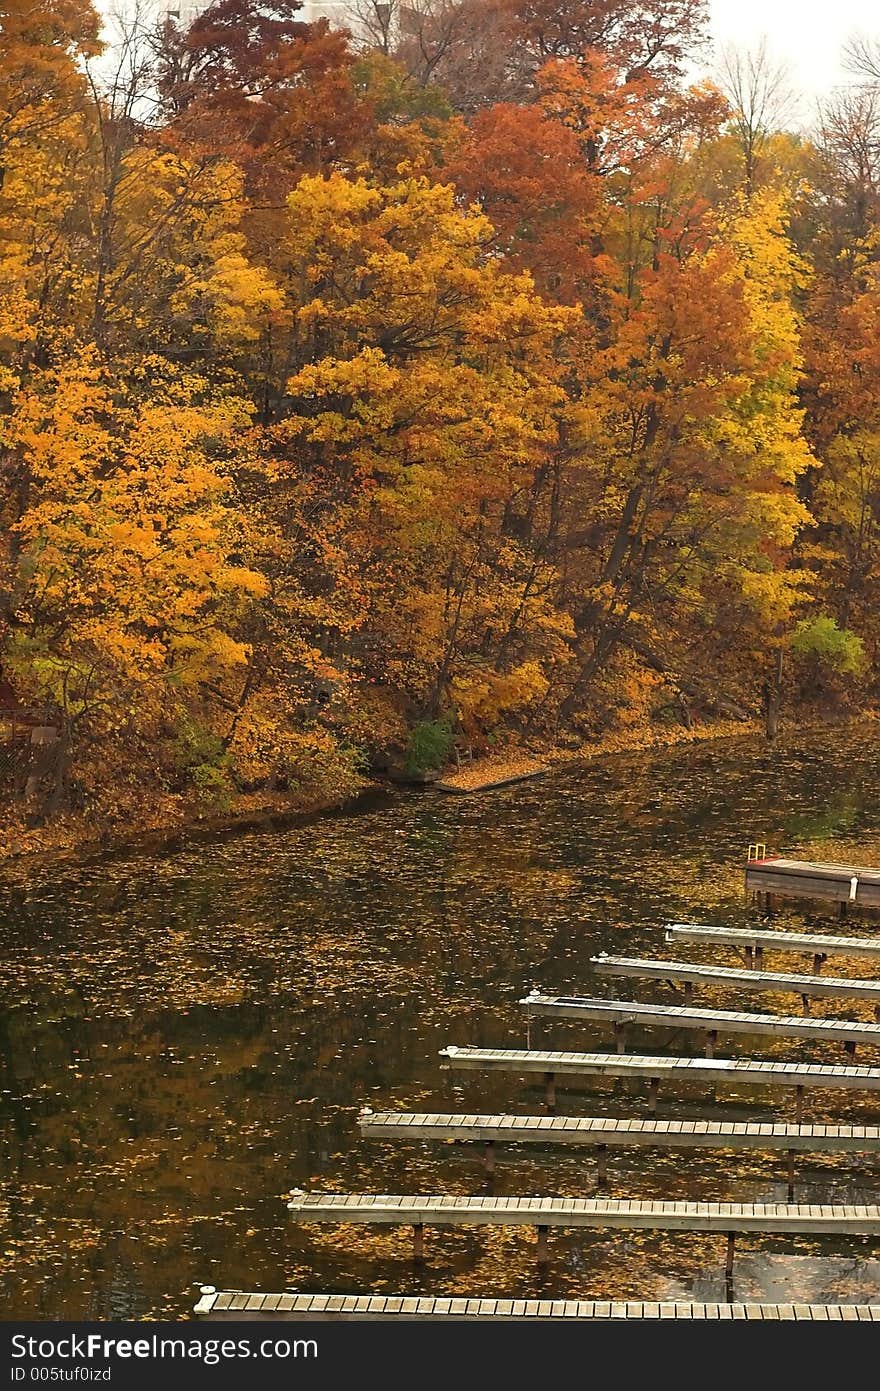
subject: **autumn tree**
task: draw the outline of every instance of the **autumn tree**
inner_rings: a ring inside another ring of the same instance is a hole
[[[765,155],[775,133],[784,126],[793,106],[793,97],[785,65],[773,62],[765,40],[754,49],[748,52],[728,45],[721,58],[721,84],[731,108],[730,127],[738,148],[742,164],[742,183],[747,196],[752,196],[758,184],[760,162]]]
[[[563,400],[556,345],[569,317],[540,303],[528,277],[504,275],[489,254],[494,231],[482,215],[457,210],[452,189],[413,179],[380,189],[335,175],[328,179],[304,179],[290,199],[290,292],[299,291],[293,326],[301,365],[288,384],[291,412],[275,433],[287,445],[289,486],[314,492],[336,546],[345,546],[354,601],[366,616],[358,646],[364,673],[403,689],[417,711],[433,713],[452,702],[467,718],[496,720],[501,710],[519,708],[544,689],[541,659],[554,653],[569,622],[553,605],[552,566],[520,543],[519,515],[527,513],[556,431],[555,414]]]
[[[216,0],[183,29],[170,19],[163,22],[152,38],[157,90],[168,119],[162,138],[189,151],[209,151],[234,160],[244,169],[250,190],[263,200],[279,201],[301,173],[329,168],[358,142],[360,124],[369,119],[369,108],[359,103],[350,79],[351,55],[345,33],[331,30],[325,21],[302,23],[300,0],[268,4],[260,0]]]
[[[807,519],[793,486],[811,461],[800,433],[796,395],[801,351],[790,297],[798,272],[785,236],[784,214],[776,201],[766,200],[758,209],[734,209],[709,237],[705,229],[667,246],[641,275],[637,306],[627,307],[610,346],[593,361],[581,407],[584,466],[574,492],[577,510],[596,517],[589,549],[572,551],[565,575],[577,631],[575,673],[563,709],[573,717],[618,650],[628,648],[658,673],[673,672],[673,687],[724,710],[737,707],[736,692],[747,691],[749,705],[766,664],[762,652],[780,625],[788,622],[804,577],[788,572],[786,561],[797,532]],[[712,678],[692,666],[688,652],[715,650]],[[730,688],[712,684],[727,675]]]

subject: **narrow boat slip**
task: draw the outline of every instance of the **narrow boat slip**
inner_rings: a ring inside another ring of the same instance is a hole
[[[694,1007],[690,1005],[661,1005],[534,992],[518,1001],[529,1015],[572,1020],[604,1020],[614,1025],[630,1024],[699,1030],[709,1033],[785,1036],[851,1043],[880,1043],[880,1024],[821,1017],[788,1016]]]
[[[323,1320],[368,1319],[372,1320],[441,1319],[639,1320],[836,1321],[880,1321],[880,1305],[854,1304],[731,1303],[673,1302],[645,1300],[609,1301],[577,1299],[527,1300],[509,1298],[313,1294],[287,1293],[265,1294],[215,1290],[205,1287],[193,1313],[207,1320]]]
[[[813,1205],[667,1201],[632,1201],[601,1198],[417,1195],[294,1193],[287,1207],[298,1222],[355,1223],[416,1226],[505,1225],[575,1228],[617,1228],[696,1231],[857,1235],[880,1235],[880,1206]]]
[[[574,1146],[664,1147],[706,1149],[737,1149],[827,1152],[867,1152],[880,1150],[880,1126],[833,1125],[801,1125],[784,1122],[760,1123],[736,1123],[696,1120],[619,1119],[603,1117],[575,1117],[379,1112],[360,1116],[360,1131],[364,1137],[407,1141],[430,1140],[457,1140],[491,1144],[498,1142]]]
[[[671,1078],[686,1082],[740,1080],[749,1084],[800,1087],[808,1086],[870,1090],[880,1089],[880,1068],[768,1060],[679,1057],[520,1049],[495,1049],[449,1046],[439,1052],[452,1068],[566,1075],[634,1076],[652,1079]]]
[[[728,985],[751,991],[779,991],[811,996],[841,996],[872,1001],[876,1006],[880,1004],[880,980],[870,980],[721,967],[676,961],[619,957],[603,954],[589,959],[598,973],[615,976],[626,976],[684,982],[688,985]]]
[[[666,942],[685,941],[727,945],[754,950],[773,950],[827,955],[844,955],[856,958],[880,958],[880,938],[801,933],[767,930],[758,928],[734,929],[698,924],[675,923],[667,926],[665,936]]]

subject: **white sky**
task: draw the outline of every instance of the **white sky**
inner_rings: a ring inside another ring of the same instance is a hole
[[[834,86],[846,82],[847,76],[840,64],[841,49],[848,38],[858,33],[880,39],[880,0],[710,0],[711,26],[716,45],[732,42],[741,47],[754,48],[765,36],[771,57],[777,62],[787,62],[791,85],[809,101],[829,95]]]

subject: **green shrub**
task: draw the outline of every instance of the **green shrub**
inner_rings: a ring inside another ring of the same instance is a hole
[[[193,782],[199,792],[200,800],[206,809],[219,813],[226,813],[232,805],[234,789],[227,769],[220,763],[201,763],[191,767],[189,771]]]
[[[410,774],[422,773],[441,769],[447,761],[454,741],[453,726],[453,717],[448,714],[432,721],[419,721],[410,732],[404,766],[405,771]]]
[[[798,624],[793,635],[791,645],[793,652],[804,658],[811,658],[827,670],[843,675],[857,676],[864,670],[866,659],[862,639],[848,629],[840,629],[834,619],[824,614],[814,619],[804,620]]]

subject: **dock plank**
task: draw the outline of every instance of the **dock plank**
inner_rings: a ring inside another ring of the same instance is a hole
[[[232,1313],[228,1303],[237,1292],[212,1292],[203,1294],[193,1311],[207,1321],[221,1321],[227,1318],[288,1321],[328,1319],[362,1319],[400,1321],[411,1319],[533,1319],[547,1320],[570,1319],[598,1321],[621,1320],[659,1320],[663,1309],[677,1319],[721,1319],[758,1320],[769,1318],[799,1321],[816,1318],[816,1309],[825,1311],[817,1317],[880,1322],[880,1305],[805,1305],[729,1304],[686,1302],[624,1301],[616,1302],[570,1299],[546,1301],[472,1297],[463,1302],[450,1297],[418,1296],[387,1297],[367,1294],[339,1296],[323,1295],[266,1296],[260,1313]],[[246,1302],[255,1297],[245,1293]]]
[[[294,1192],[287,1206],[290,1213],[298,1222],[406,1225],[416,1221],[433,1226],[490,1225],[541,1226],[567,1228],[614,1228],[779,1234],[880,1235],[880,1206],[866,1205],[844,1209],[837,1205],[761,1204],[706,1202],[691,1204],[665,1200],[635,1201],[607,1198],[580,1198],[484,1196],[466,1198],[443,1195],[412,1195],[409,1210],[403,1210],[393,1195],[361,1194],[332,1195],[342,1200],[328,1204],[327,1195],[319,1192]]]
[[[880,1024],[823,1017],[789,1016],[674,1005],[659,1005],[544,993],[533,991],[518,1002],[531,1016],[638,1025],[649,1027],[668,1027],[716,1032],[726,1034],[739,1033],[843,1042],[880,1044]]]
[[[360,1118],[360,1130],[363,1137],[406,1141],[429,1140],[460,1140],[584,1146],[591,1145],[772,1150],[794,1150],[818,1152],[871,1152],[880,1150],[880,1126],[841,1125],[828,1134],[828,1126],[780,1122],[768,1123],[627,1119],[600,1117],[565,1117],[493,1115],[419,1115],[415,1125],[408,1113],[378,1112]]]
[[[633,1055],[553,1050],[491,1049],[450,1045],[439,1052],[454,1069],[485,1070],[562,1075],[622,1076],[712,1082],[737,1080],[748,1084],[789,1087],[823,1087],[837,1089],[880,1090],[880,1068],[737,1058],[680,1058],[667,1056]]]
[[[880,1005],[880,980],[873,980],[720,967],[686,962],[620,957],[603,953],[589,960],[600,974],[677,981],[698,985],[729,985],[752,991],[776,991],[814,996],[840,996],[868,1000]]]
[[[825,955],[845,955],[857,958],[880,958],[880,938],[875,938],[777,931],[759,928],[735,929],[707,925],[674,923],[666,926],[665,937],[666,942],[686,941],[729,945],[742,948],[748,947],[787,952],[821,953]]]

